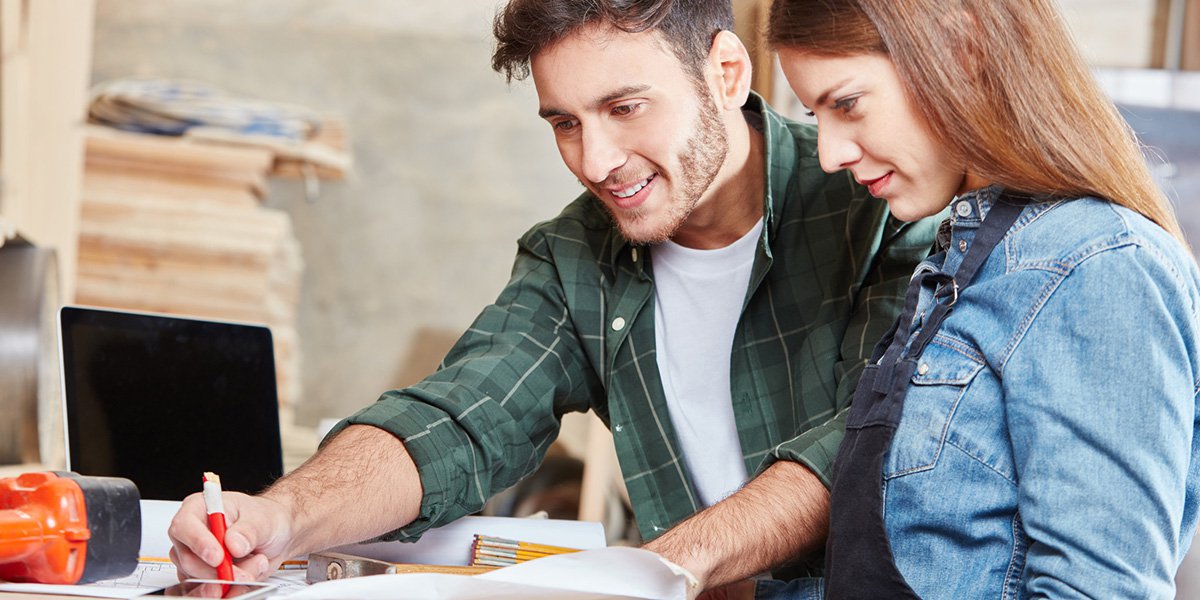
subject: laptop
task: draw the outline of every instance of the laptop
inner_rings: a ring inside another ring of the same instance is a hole
[[[136,483],[143,499],[178,500],[201,490],[204,471],[220,474],[224,490],[256,493],[282,475],[282,457],[272,336],[265,326],[75,306],[60,309],[60,340],[68,469],[84,475],[125,477]]]

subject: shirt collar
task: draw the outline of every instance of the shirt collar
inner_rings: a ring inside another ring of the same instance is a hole
[[[940,250],[946,250],[950,243],[954,229],[977,229],[1002,193],[1003,187],[996,185],[986,187],[970,191],[964,194],[954,197],[949,204],[949,217],[941,222],[937,234],[937,245]]]

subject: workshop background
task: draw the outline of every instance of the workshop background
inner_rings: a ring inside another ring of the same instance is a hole
[[[0,260],[0,301],[39,306],[39,325],[19,338],[0,339],[0,365],[30,355],[38,357],[29,368],[0,370],[0,463],[60,464],[62,458],[52,325],[46,309],[72,302],[268,323],[275,334],[286,468],[293,468],[315,450],[319,429],[375,400],[382,391],[414,382],[438,364],[442,354],[507,280],[518,237],[533,224],[552,217],[582,190],[560,161],[549,128],[537,115],[532,82],[507,83],[490,69],[491,22],[498,0],[419,1],[415,0],[0,0],[0,241],[10,241],[0,252],[17,252],[16,236],[56,253],[31,272],[6,274]],[[1059,0],[1098,76],[1155,154],[1150,160],[1194,242],[1200,236],[1200,0]],[[126,93],[197,85],[294,111],[318,126],[300,146],[281,147],[261,140],[198,136],[192,141],[121,132],[96,124],[128,107]],[[565,423],[560,456],[571,459],[566,513],[609,520],[620,510],[619,483],[604,429],[586,416],[571,416]],[[755,88],[792,115],[800,112],[758,36],[767,0],[735,0],[739,32],[756,55]],[[24,320],[0,309],[0,328]]]

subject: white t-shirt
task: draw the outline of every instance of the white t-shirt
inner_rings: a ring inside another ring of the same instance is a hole
[[[730,383],[730,368],[732,344],[746,294],[763,223],[761,218],[757,225],[741,238],[727,247],[711,250],[690,249],[668,241],[653,247],[650,252],[655,286],[655,324],[657,359],[671,419],[677,433],[685,462],[704,506],[713,505],[740,487],[748,478],[734,419]]]

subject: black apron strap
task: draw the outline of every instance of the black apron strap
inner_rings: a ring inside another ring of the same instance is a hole
[[[1024,204],[1001,195],[990,210],[965,257],[953,276],[943,272],[925,273],[912,279],[906,294],[904,309],[887,336],[878,344],[855,393],[847,421],[845,438],[839,448],[832,474],[831,520],[826,552],[826,593],[829,598],[862,599],[866,598],[919,599],[896,567],[883,518],[883,464],[901,415],[904,401],[919,357],[954,308],[960,294],[969,284],[1022,212]],[[934,285],[935,304],[920,324],[920,328],[911,344],[909,339],[922,289]]]
[[[918,357],[940,328],[941,324],[953,309],[961,290],[971,284],[978,271],[1020,215],[1025,205],[1011,202],[1008,196],[1000,196],[991,209],[962,262],[949,282],[940,286],[935,296],[940,300],[930,314],[926,323],[910,347],[907,357]]]

